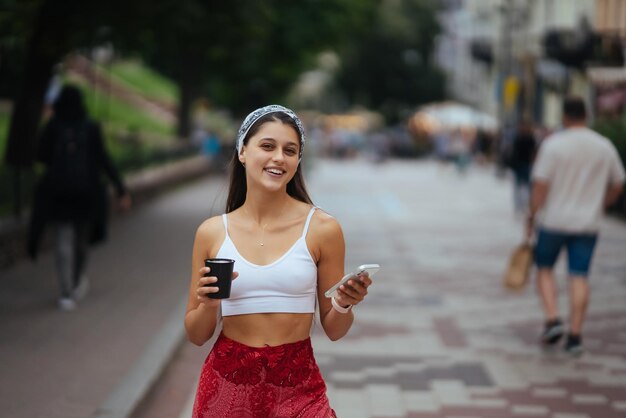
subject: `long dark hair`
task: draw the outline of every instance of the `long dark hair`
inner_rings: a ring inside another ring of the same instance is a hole
[[[65,84],[62,88],[58,96],[53,105],[54,117],[67,122],[74,122],[82,120],[86,118],[86,111],[83,100],[82,92],[76,86],[69,84]]]
[[[247,185],[245,169],[238,157],[238,151],[234,150],[229,169],[230,173],[229,189],[226,206],[226,212],[229,213],[242,206],[245,200],[247,193]],[[287,194],[296,199],[309,204],[313,204],[306,188],[302,171],[302,164],[300,163],[293,178],[287,185]],[[297,133],[299,132],[297,126],[291,117],[282,112],[275,112],[263,116],[252,125],[244,139],[243,144],[246,145],[251,137],[257,132],[264,123],[275,121],[279,121],[292,127]]]

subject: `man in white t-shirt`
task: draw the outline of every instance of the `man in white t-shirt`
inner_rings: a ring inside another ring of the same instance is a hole
[[[589,288],[587,279],[601,220],[605,209],[617,200],[623,189],[625,172],[616,149],[608,139],[586,127],[586,111],[584,101],[576,96],[564,99],[562,121],[564,129],[546,138],[540,148],[532,172],[532,190],[531,205],[528,222],[528,237],[537,227],[537,239],[534,256],[538,271],[538,288],[546,317],[546,326],[541,338],[545,345],[555,345],[564,334],[564,327],[559,317],[557,302],[557,288],[552,269],[563,246],[568,252],[570,307],[570,325],[564,350],[576,355],[583,352],[581,333],[589,298]]]

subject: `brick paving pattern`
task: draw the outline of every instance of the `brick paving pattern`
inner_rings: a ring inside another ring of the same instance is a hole
[[[463,178],[449,167],[411,161],[373,166],[360,162],[321,162],[311,177],[311,190],[316,203],[341,220],[347,240],[347,270],[357,264],[376,262],[382,265],[366,303],[356,308],[357,321],[348,336],[338,342],[328,342],[318,324],[313,339],[317,358],[328,385],[331,403],[341,418],[539,417],[562,418],[626,418],[626,223],[610,219],[603,226],[591,277],[592,299],[584,334],[585,355],[575,359],[557,349],[544,352],[537,343],[543,320],[533,283],[520,293],[512,293],[501,287],[501,278],[510,251],[522,238],[522,224],[512,216],[510,182],[496,178],[490,169],[475,167]],[[562,315],[567,318],[565,267],[561,259],[556,268],[562,295],[559,302]]]

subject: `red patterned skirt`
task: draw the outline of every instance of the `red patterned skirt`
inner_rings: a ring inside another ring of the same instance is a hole
[[[310,338],[298,342],[272,347],[250,347],[230,339],[221,333],[203,366],[195,399],[192,418],[337,418],[330,406],[326,394],[326,387],[314,358]]]

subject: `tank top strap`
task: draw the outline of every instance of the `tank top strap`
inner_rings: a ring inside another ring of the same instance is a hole
[[[227,214],[223,214],[222,217],[225,230],[225,236],[228,237],[229,237],[228,230],[228,225]]]
[[[314,213],[317,208],[316,206],[313,206],[309,212],[306,221],[303,231],[302,237],[306,237],[307,233],[309,228],[310,222]]]

